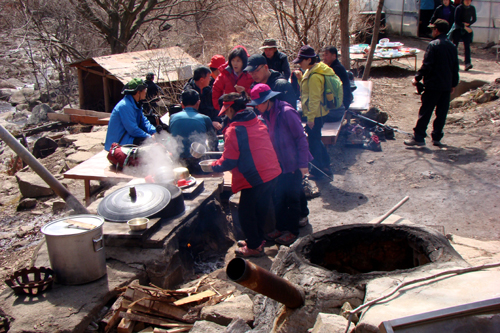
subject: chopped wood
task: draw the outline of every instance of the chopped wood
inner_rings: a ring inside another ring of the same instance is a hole
[[[195,293],[198,292],[198,289],[203,281],[209,276],[207,275],[204,276],[204,277],[199,280],[195,287],[194,293],[195,291]]]
[[[158,328],[154,328],[154,333],[176,333],[187,332],[191,330],[191,328],[186,328],[168,329],[169,330]]]
[[[94,125],[107,125],[109,122],[109,118],[100,118],[92,116],[78,115],[70,115],[71,121],[73,123],[87,124]]]
[[[177,306],[178,306],[194,302],[200,301],[206,298],[216,295],[215,291],[210,290],[206,290],[206,291],[193,295],[183,298],[174,302],[173,304]]]
[[[130,320],[125,318],[123,318],[120,322],[118,326],[117,331],[119,333],[132,333],[135,325],[135,321]],[[127,310],[127,313],[132,312],[131,310]],[[121,311],[120,314],[122,313]]]
[[[47,113],[48,120],[57,121],[68,123],[72,122],[71,121],[71,116],[66,114],[52,113]]]
[[[133,321],[146,323],[159,326],[170,328],[190,328],[194,325],[190,324],[187,324],[171,323],[165,320],[163,320],[159,318],[137,313],[126,311],[128,312],[120,312],[120,317],[128,319]]]
[[[133,297],[130,298],[128,294],[130,290],[127,290],[123,297],[133,300],[135,304],[133,308],[138,305],[143,307],[147,309],[147,311],[154,311],[164,316],[178,320],[184,321],[184,315],[188,312],[181,308],[171,304],[171,302],[166,302],[159,300],[154,300],[146,299],[150,297],[148,294],[139,292],[138,290],[134,290]],[[143,297],[137,297],[141,295]],[[141,298],[147,298],[142,300]]]
[[[84,229],[91,230],[97,227],[96,225],[88,223],[73,220],[69,219],[71,220],[66,220],[64,221],[70,225],[76,226],[76,227]]]
[[[80,109],[68,108],[63,109],[64,114],[71,115],[77,115],[90,116],[100,118],[108,118],[110,117],[110,113],[90,110]]]
[[[123,298],[124,297],[120,296],[116,300],[100,322],[100,326],[105,328],[104,329],[105,333],[106,333],[120,321],[120,311],[125,310],[125,309],[122,304]]]
[[[171,296],[163,294],[164,293],[159,293],[158,290],[152,289],[147,289],[143,290],[143,288],[132,287],[128,287],[124,294],[124,297],[133,301],[135,301],[144,298],[151,297],[155,297],[157,301],[169,302],[169,303],[173,302],[178,299]]]
[[[148,327],[138,332],[139,333],[154,333],[154,328],[152,327]]]

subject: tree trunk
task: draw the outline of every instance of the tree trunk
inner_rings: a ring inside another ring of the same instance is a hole
[[[381,15],[384,3],[384,0],[379,0],[379,4],[377,10],[375,19],[374,26],[373,34],[371,43],[370,50],[365,66],[365,69],[362,78],[363,81],[367,81],[370,73],[371,65],[378,40],[379,31],[380,27]]]
[[[349,40],[349,0],[339,0],[340,12],[340,26],[341,34],[340,32],[341,40],[341,56],[342,54],[341,61],[342,65],[348,70],[350,69]]]

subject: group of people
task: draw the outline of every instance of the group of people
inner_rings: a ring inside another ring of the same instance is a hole
[[[301,67],[292,73],[286,55],[279,51],[275,39],[266,39],[261,47],[262,53],[249,56],[245,47],[238,45],[230,52],[227,61],[223,55],[215,55],[208,66],[199,66],[194,69],[192,78],[186,83],[180,96],[182,111],[170,116],[169,130],[172,136],[180,138],[182,149],[180,155],[192,173],[196,173],[199,160],[192,157],[189,149],[193,141],[205,143],[207,138],[216,138],[216,132],[224,134],[224,150],[220,159],[211,165],[213,172],[232,171],[232,189],[234,193],[241,191],[239,210],[239,219],[246,238],[236,252],[240,257],[262,256],[265,240],[272,240],[279,244],[289,245],[297,239],[300,227],[308,223],[307,201],[302,185],[304,176],[321,178],[324,174],[332,175],[328,153],[321,139],[321,132],[324,122],[332,121],[332,116],[323,103],[325,75],[338,75],[344,83],[342,115],[352,101],[351,86],[346,71],[337,59],[337,49],[333,47],[324,48],[324,62],[320,62],[315,50],[307,45],[302,47],[293,63]],[[122,93],[126,96],[115,106],[110,119],[105,145],[107,151],[114,142],[121,144],[140,144],[157,133],[157,129],[147,121],[141,109],[141,102],[145,100],[148,91],[146,83],[139,79],[134,79],[124,86]],[[264,234],[270,204],[274,205],[276,228],[272,233]],[[298,96],[291,83],[292,77],[300,87]],[[302,101],[302,116],[297,110],[298,97]],[[302,126],[301,116],[307,122]],[[309,169],[312,162],[315,168]]]

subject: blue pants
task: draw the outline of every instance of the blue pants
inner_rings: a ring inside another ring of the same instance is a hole
[[[312,163],[316,166],[322,170],[330,170],[330,158],[328,152],[321,139],[322,134],[321,131],[326,116],[321,118],[315,118],[313,128],[311,129],[306,124],[305,131],[308,136],[309,149],[314,159],[313,159]],[[316,174],[316,170],[314,168],[310,170],[312,174]]]

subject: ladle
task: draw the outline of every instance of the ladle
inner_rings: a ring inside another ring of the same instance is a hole
[[[207,151],[207,150],[206,146],[202,144],[197,142],[193,142],[190,147],[190,151],[191,155],[195,158],[200,158],[204,155],[218,154],[222,154],[224,152],[214,151]]]

